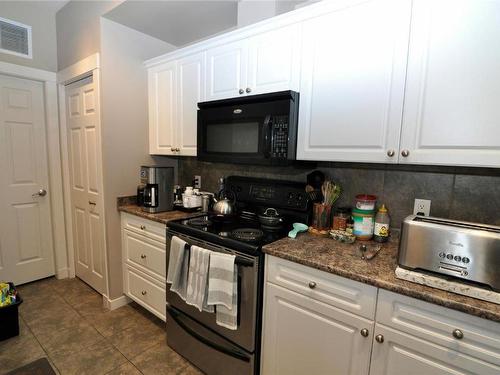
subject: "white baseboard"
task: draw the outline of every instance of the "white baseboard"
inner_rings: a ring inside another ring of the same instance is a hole
[[[124,295],[114,299],[109,299],[107,296],[103,295],[103,306],[106,308],[110,310],[114,310],[118,308],[126,305],[133,301],[128,297]]]
[[[63,279],[71,277],[69,268],[63,268],[58,270],[57,269],[55,277],[58,279]]]

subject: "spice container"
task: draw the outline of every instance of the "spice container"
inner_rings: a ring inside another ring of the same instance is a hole
[[[332,230],[338,230],[345,231],[347,227],[347,223],[350,216],[351,211],[349,207],[341,207],[337,208],[334,215],[333,220]]]
[[[375,217],[374,232],[374,240],[378,242],[387,242],[389,237],[389,233],[390,217],[387,209],[383,203],[377,213]]]
[[[360,210],[370,211],[375,209],[375,206],[377,197],[373,195],[364,194],[360,194],[355,197],[355,207]]]
[[[355,208],[352,213],[352,217],[354,222],[353,234],[355,235],[358,240],[368,240],[372,239],[373,235],[375,218],[375,211],[373,210],[368,211]]]

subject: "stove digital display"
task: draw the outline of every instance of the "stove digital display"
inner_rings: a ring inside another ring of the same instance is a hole
[[[267,186],[252,186],[251,189],[251,197],[257,200],[271,200],[275,198],[275,190],[273,187]]]

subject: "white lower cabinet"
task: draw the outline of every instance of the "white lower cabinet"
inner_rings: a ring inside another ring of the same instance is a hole
[[[500,374],[500,324],[464,313],[381,289],[376,288],[292,262],[266,255],[266,274],[262,348],[262,375],[299,374],[321,375],[352,374],[393,375]],[[376,312],[370,307],[376,305]],[[361,310],[354,307],[361,306]]]
[[[121,218],[122,226],[122,247],[123,281],[124,294],[160,318],[165,321],[166,281],[166,247],[165,242],[166,232],[163,224],[163,232],[160,232],[161,224],[135,216],[123,213]],[[141,232],[135,230],[136,227],[140,228]]]
[[[371,346],[371,336],[373,329],[373,321],[363,318],[281,287],[267,283],[266,288],[266,308],[264,320],[263,343],[263,364],[262,375],[343,374],[368,374]],[[360,333],[367,332],[366,338]]]

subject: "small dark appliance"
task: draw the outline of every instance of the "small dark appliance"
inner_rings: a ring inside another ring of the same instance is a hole
[[[171,211],[173,208],[173,194],[172,194],[174,183],[174,171],[173,167],[141,166],[140,175],[141,184],[137,187],[137,204],[142,207],[142,210],[146,212],[154,213],[166,211]]]

